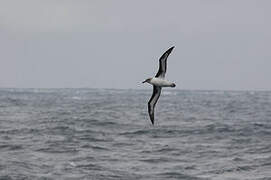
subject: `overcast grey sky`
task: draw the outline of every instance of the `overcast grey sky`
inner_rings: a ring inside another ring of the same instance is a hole
[[[164,51],[173,45],[177,46],[168,58],[168,66],[167,79],[174,81],[179,89],[208,89],[231,90],[271,90],[271,1],[257,0],[205,0],[170,0],[166,1],[150,0],[138,0],[134,1],[122,0],[73,1],[65,0],[13,0],[1,0],[0,5],[0,87],[19,87],[54,88],[77,87],[102,88],[150,88],[145,84],[141,84],[142,80],[154,76],[158,69],[158,60]]]

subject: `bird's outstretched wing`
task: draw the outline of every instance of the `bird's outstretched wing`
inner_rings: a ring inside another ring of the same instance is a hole
[[[160,58],[159,61],[159,69],[155,77],[164,78],[166,73],[167,65],[167,59],[172,50],[173,50],[174,46],[172,47],[165,52]]]
[[[152,124],[154,124],[154,109],[157,102],[160,96],[161,92],[161,87],[157,86],[154,86],[153,84],[153,93],[148,103],[148,111]]]

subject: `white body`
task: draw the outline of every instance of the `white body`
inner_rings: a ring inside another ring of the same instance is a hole
[[[155,77],[151,79],[149,83],[156,86],[163,87],[170,87],[175,86],[174,83],[171,82],[165,79],[159,78],[158,78]]]

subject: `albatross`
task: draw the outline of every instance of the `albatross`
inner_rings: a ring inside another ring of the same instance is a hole
[[[169,81],[165,79],[165,76],[167,68],[167,59],[174,47],[174,46],[170,48],[160,57],[159,62],[159,69],[157,73],[154,78],[149,78],[142,82],[143,83],[147,82],[148,83],[152,85],[153,85],[153,92],[151,97],[148,103],[148,111],[150,119],[152,123],[153,126],[154,124],[154,109],[157,102],[159,98],[161,93],[162,87],[172,87],[172,88],[176,86],[175,83]]]

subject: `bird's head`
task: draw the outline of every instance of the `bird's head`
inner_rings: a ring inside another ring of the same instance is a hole
[[[141,83],[146,83],[144,82],[150,83],[150,82],[152,78],[149,78],[147,79]]]

